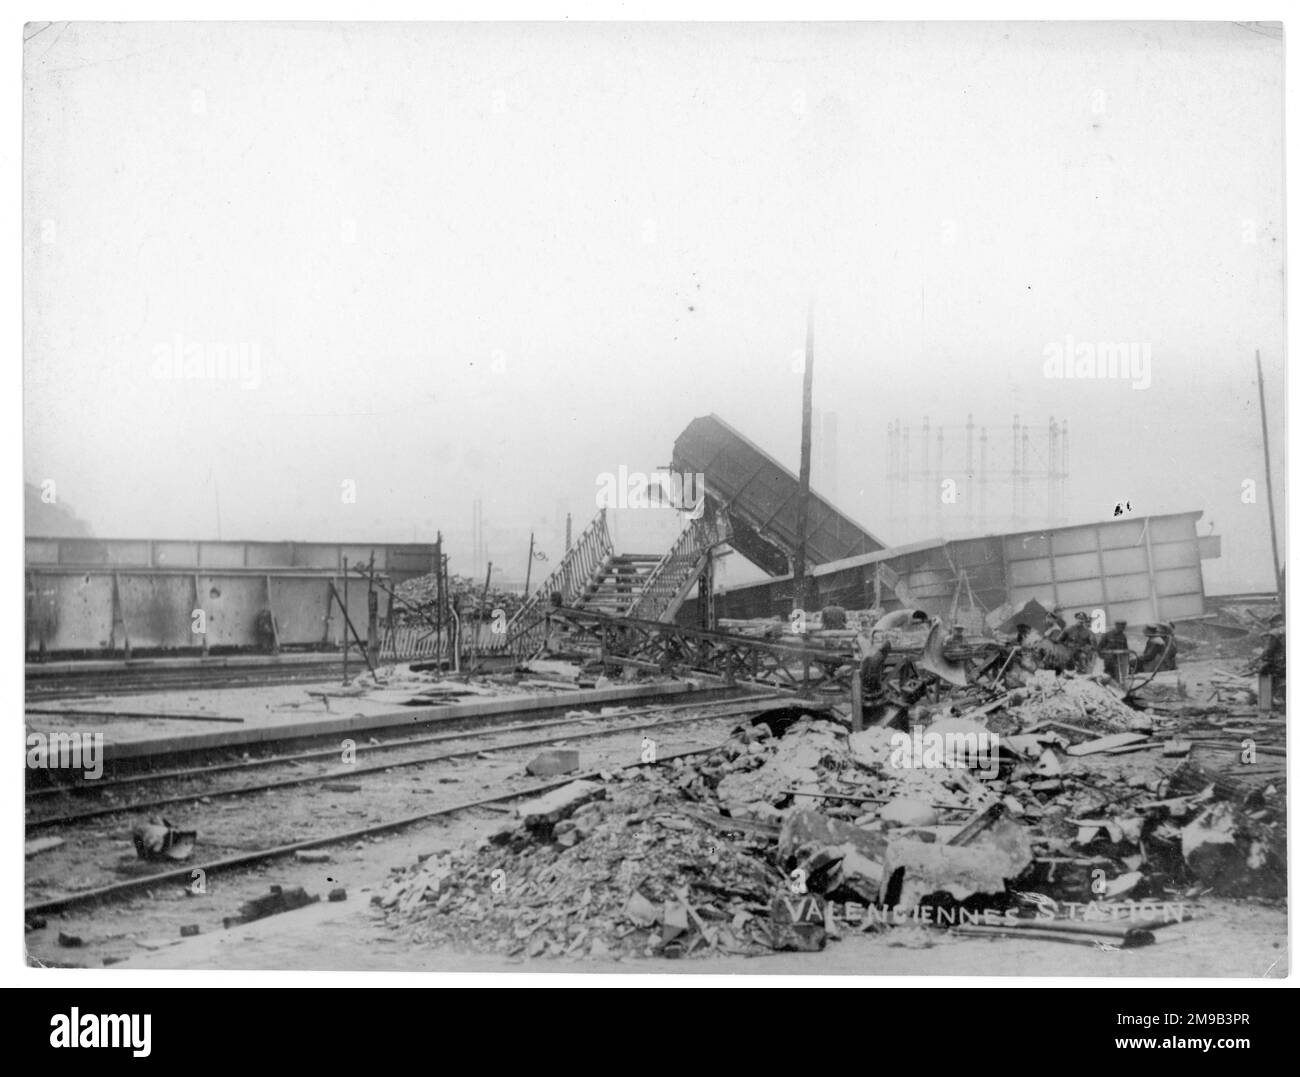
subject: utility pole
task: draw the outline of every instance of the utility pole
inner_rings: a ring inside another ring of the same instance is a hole
[[[370,553],[367,571],[368,582],[367,601],[368,620],[367,625],[367,650],[371,666],[378,660],[380,643],[378,631],[378,593],[375,588],[374,567],[374,549]]]
[[[450,635],[450,624],[444,567],[443,538],[441,531],[437,529],[434,558],[434,569],[436,581],[436,592],[435,596],[436,606],[438,658],[441,658],[445,628]]]
[[[473,506],[474,543],[473,564],[473,574],[476,575],[484,560],[483,551],[483,537],[482,504],[481,499],[475,499]]]
[[[802,425],[798,499],[796,523],[796,540],[793,570],[793,601],[796,607],[806,608],[810,605],[806,575],[806,544],[810,488],[814,324],[813,319],[813,304],[810,299],[808,310],[802,392]]]
[[[526,572],[525,588],[522,596],[526,602],[529,593],[531,576],[531,569],[534,556],[534,544],[535,534],[530,531],[530,540]]]
[[[1269,514],[1269,524],[1276,585],[1280,599],[1284,601],[1282,568],[1279,554],[1271,473],[1271,462],[1261,357],[1258,348],[1256,354],[1257,377],[1264,452],[1265,473]]]
[[[492,562],[488,560],[483,592],[478,611],[473,623],[473,633],[470,643],[470,662],[465,678],[468,682],[468,677],[474,673],[477,661],[479,637],[483,619],[483,614],[487,612],[488,598],[492,569]]]

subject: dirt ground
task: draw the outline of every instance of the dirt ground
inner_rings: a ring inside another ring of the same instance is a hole
[[[221,929],[222,918],[234,915],[242,902],[266,893],[271,885],[300,886],[324,899],[331,889],[345,888],[352,906],[366,902],[391,869],[409,866],[419,855],[471,841],[498,826],[513,809],[511,804],[471,810],[347,844],[329,846],[330,862],[315,865],[288,858],[207,879],[206,893],[193,894],[181,884],[164,885],[126,900],[49,916],[46,927],[26,933],[28,957],[43,964],[97,967],[168,948],[179,939],[181,926],[197,925],[204,934]],[[195,862],[354,828],[539,784],[523,769],[540,748],[497,748],[499,743],[545,735],[552,743],[565,744],[567,735],[600,729],[600,719],[566,723],[548,733],[476,734],[411,751],[387,754],[384,762],[395,762],[407,754],[445,752],[472,747],[491,753],[491,758],[454,759],[354,778],[355,792],[332,792],[320,786],[292,787],[249,797],[173,806],[166,813],[177,825],[200,830]],[[118,881],[117,865],[132,860],[130,828],[133,817],[126,813],[95,821],[92,826],[56,831],[69,837],[65,845],[26,863],[26,888],[30,901]],[[615,768],[638,760],[642,734],[631,731],[606,738],[574,740],[583,769]],[[708,747],[724,737],[736,719],[723,717],[673,726],[658,733],[662,751],[670,753]],[[316,943],[285,968],[309,968]],[[83,940],[80,946],[59,945],[60,933]],[[290,924],[288,915],[265,920],[266,925]],[[346,768],[337,768],[338,778],[350,778]]]
[[[242,875],[242,880],[216,880],[207,897],[174,896],[164,908],[147,901],[153,936],[131,938],[145,899],[88,914],[51,917],[49,927],[28,935],[28,947],[51,960],[94,967],[106,956],[117,958],[112,968],[500,973],[546,973],[840,975],[924,975],[1283,978],[1289,975],[1286,911],[1283,907],[1210,898],[1198,903],[1195,919],[1159,929],[1155,945],[1132,950],[1104,950],[1078,945],[1008,939],[961,939],[934,929],[894,928],[882,935],[843,928],[843,937],[815,954],[775,954],[754,958],[724,957],[604,960],[523,959],[412,946],[387,926],[368,899],[383,886],[391,868],[406,867],[420,855],[442,851],[485,835],[501,823],[501,813],[475,810],[448,821],[422,825],[342,853],[329,865],[278,863]],[[223,930],[218,917],[232,888],[260,890],[273,883],[304,886],[323,895],[320,904]],[[53,937],[59,931],[94,933],[98,941],[81,951],[57,947]],[[336,885],[347,888],[347,902],[327,903],[323,893]],[[202,935],[180,939],[179,925],[201,921]]]
[[[250,924],[183,941],[129,959],[116,967],[165,969],[304,970],[491,973],[495,972],[652,974],[899,975],[1285,978],[1289,973],[1285,911],[1242,902],[1208,901],[1200,919],[1160,929],[1156,945],[1132,950],[1102,950],[1085,946],[1015,940],[962,940],[934,930],[897,928],[883,936],[850,931],[817,954],[775,954],[756,958],[638,959],[588,961],[504,959],[500,956],[411,947],[385,927],[376,910],[349,897],[347,905],[322,904]]]
[[[820,953],[770,954],[758,957],[529,959],[412,945],[369,902],[395,870],[405,869],[422,856],[454,848],[492,832],[512,809],[506,805],[467,811],[332,848],[328,863],[306,863],[288,859],[214,877],[203,895],[172,885],[99,908],[74,909],[25,936],[31,964],[90,968],[535,973],[933,975],[1151,977],[1215,977],[1277,979],[1289,976],[1288,925],[1283,905],[1206,897],[1196,902],[1192,920],[1158,929],[1154,946],[1125,950],[1033,940],[960,938],[938,929],[904,927],[872,932],[841,924],[841,936]],[[531,784],[522,766],[538,749],[502,750],[472,737],[438,745],[440,752],[477,744],[492,756],[396,770],[362,780],[363,790],[340,794],[309,786],[244,800],[185,805],[173,814],[195,819],[208,852],[226,854],[327,831],[332,832]],[[82,863],[88,886],[111,880],[113,865],[128,851],[123,816],[85,830],[86,839],[27,863],[29,899],[69,888],[78,870],[68,858],[92,852]],[[321,895],[319,904],[224,930],[221,919],[275,884]],[[633,732],[608,740],[578,741],[584,769],[624,765],[638,758],[641,737]],[[712,745],[725,737],[735,719],[716,719],[662,731],[661,750],[671,752]],[[1127,779],[1145,780],[1175,764],[1150,753],[1114,757],[1108,765]],[[590,721],[555,730],[556,738],[594,727]],[[346,901],[330,903],[324,898],[334,888],[346,889]],[[81,946],[60,945],[59,933],[80,938]],[[182,939],[180,929],[196,926],[200,934]]]

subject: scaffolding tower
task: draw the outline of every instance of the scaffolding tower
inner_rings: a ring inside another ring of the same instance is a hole
[[[930,416],[924,416],[917,431],[897,418],[888,424],[886,468],[889,492],[890,533],[910,541],[923,538],[964,536],[1059,525],[1066,519],[1069,470],[1069,423],[1051,416],[1046,426],[1023,423],[1017,413],[1010,425],[977,425],[969,413],[964,427],[956,427],[959,444],[954,448],[946,439],[944,425],[932,426]]]

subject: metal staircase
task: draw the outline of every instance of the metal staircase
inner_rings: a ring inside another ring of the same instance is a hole
[[[708,565],[710,552],[730,538],[725,516],[714,512],[709,512],[691,521],[668,552],[660,559],[644,583],[638,598],[624,614],[644,620],[671,622]]]
[[[608,617],[631,617],[670,623],[707,567],[712,549],[726,541],[729,533],[724,516],[711,512],[691,521],[666,554],[615,553],[604,513],[602,509],[558,566],[513,618],[508,628],[507,645],[518,662],[526,661],[543,649],[549,630],[548,617],[557,605]]]
[[[614,553],[604,509],[602,509],[578,538],[554,571],[511,619],[507,629],[507,646],[517,661],[526,661],[540,650],[546,640],[548,611],[556,601],[562,606],[571,606],[586,595],[598,570],[602,569]]]
[[[577,608],[618,616],[628,616],[640,600],[647,582],[663,558],[660,554],[611,554],[593,576],[584,593],[573,605]]]

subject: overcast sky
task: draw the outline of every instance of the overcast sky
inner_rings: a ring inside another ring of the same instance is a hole
[[[519,574],[530,527],[557,557],[557,514],[571,510],[576,531],[593,515],[599,473],[667,464],[675,436],[693,416],[716,412],[791,467],[798,466],[800,379],[795,367],[809,296],[816,293],[816,404],[839,415],[838,502],[887,542],[925,537],[926,530],[887,518],[886,423],[1004,424],[1069,418],[1072,440],[1069,518],[1106,520],[1119,499],[1141,514],[1201,509],[1223,539],[1223,559],[1204,563],[1209,591],[1272,587],[1253,353],[1262,352],[1281,496],[1284,277],[1281,30],[1225,24],[635,25],[32,25],[27,27],[25,115],[25,467],[104,536],[213,537],[239,538],[401,541],[447,533],[455,571],[468,571],[472,501],[482,498],[493,560]],[[1149,343],[1151,384],[1045,377],[1045,348],[1065,341]],[[215,355],[214,344],[246,362],[228,378],[189,377],[175,353]],[[1257,503],[1242,504],[1245,479],[1258,482]]]

